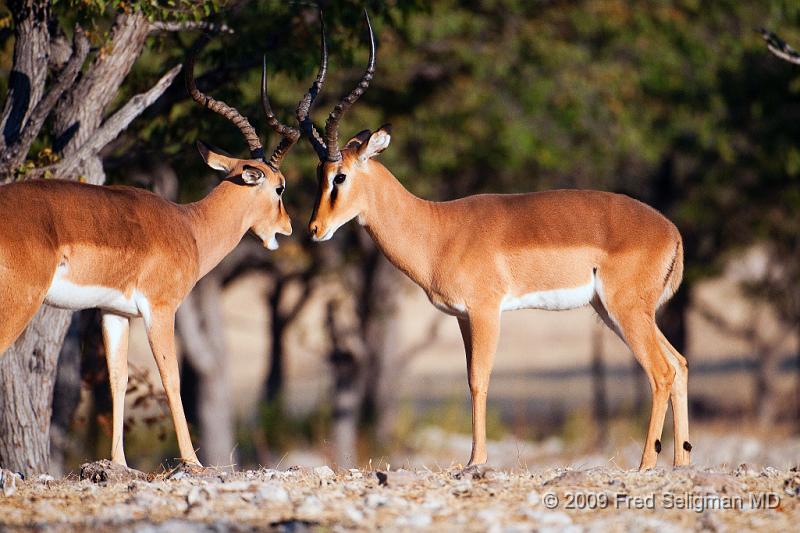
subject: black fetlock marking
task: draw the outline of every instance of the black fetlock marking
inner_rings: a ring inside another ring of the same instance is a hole
[[[688,452],[691,452],[692,448],[692,446],[688,441],[684,441],[683,444],[683,449]]]
[[[658,455],[661,451],[661,443],[659,439],[656,439],[655,442],[655,450]]]

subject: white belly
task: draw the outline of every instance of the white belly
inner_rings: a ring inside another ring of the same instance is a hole
[[[595,294],[595,278],[593,275],[588,284],[576,287],[533,292],[517,296],[508,295],[503,298],[501,305],[501,311],[524,309],[565,310],[582,307],[590,303]]]
[[[77,285],[65,279],[66,266],[59,266],[52,281],[45,298],[45,303],[52,306],[72,310],[79,310],[93,308],[98,308],[118,314],[128,316],[144,316],[148,319],[149,309],[147,301],[137,290],[128,297],[121,291],[117,289],[93,285]]]

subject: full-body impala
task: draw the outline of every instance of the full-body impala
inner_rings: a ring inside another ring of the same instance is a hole
[[[592,305],[604,321],[628,345],[646,372],[652,391],[652,410],[640,468],[652,468],[656,463],[668,400],[672,401],[674,417],[674,465],[690,463],[688,432],[686,361],[657,328],[655,310],[672,296],[682,280],[683,260],[681,235],[673,224],[651,207],[623,195],[587,190],[559,190],[513,195],[482,194],[446,202],[432,202],[413,197],[375,157],[390,145],[390,130],[386,125],[373,132],[363,130],[339,149],[338,128],[343,114],[365,90],[374,73],[375,46],[371,28],[369,65],[359,85],[334,108],[327,121],[323,138],[308,117],[310,103],[297,111],[302,128],[320,158],[318,169],[319,188],[309,230],[315,241],[328,241],[339,227],[355,217],[391,262],[424,289],[434,306],[457,318],[464,341],[472,406],[473,438],[470,465],[486,463],[485,417],[488,387],[503,311],[527,308],[560,310]],[[324,82],[325,54],[313,96]]]
[[[262,145],[251,123],[234,108],[204,95],[196,88],[193,77],[194,51],[186,64],[186,85],[194,101],[234,122],[248,141],[251,159],[235,159],[197,143],[202,156],[208,165],[227,174],[206,198],[191,204],[177,205],[144,190],[127,187],[105,187],[58,180],[42,180],[14,183],[0,187],[0,352],[4,351],[17,339],[42,303],[73,310],[97,307],[102,310],[102,329],[107,358],[113,405],[112,460],[125,466],[123,443],[123,408],[128,376],[127,359],[129,320],[142,316],[171,410],[182,460],[199,465],[189,434],[180,396],[178,364],[175,351],[174,316],[179,305],[198,280],[211,270],[234,248],[248,230],[252,230],[270,250],[277,248],[276,233],[291,235],[291,223],[280,198],[286,182],[278,167],[283,157],[300,136],[299,130],[278,123],[271,110],[266,94],[265,69],[262,73],[262,101],[268,124],[283,138],[267,160]]]

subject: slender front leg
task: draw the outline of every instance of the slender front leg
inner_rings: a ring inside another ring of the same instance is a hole
[[[108,313],[103,313],[102,318],[102,330],[107,360],[112,401],[112,447],[111,454],[113,462],[126,466],[123,443],[124,413],[125,396],[128,380],[128,371],[127,358],[129,327],[129,318]]]
[[[469,465],[483,464],[487,462],[486,439],[486,406],[490,377],[499,334],[500,314],[498,308],[471,311],[468,319],[459,319],[467,357],[467,366],[472,405],[472,429],[473,437],[472,450]]]
[[[153,311],[151,323],[148,328],[148,336],[152,352],[156,362],[167,397],[175,428],[182,461],[200,466],[192,444],[180,395],[179,369],[175,351],[174,328],[174,314],[173,310]]]

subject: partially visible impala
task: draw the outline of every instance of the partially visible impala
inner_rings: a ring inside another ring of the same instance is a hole
[[[356,217],[390,261],[425,290],[433,306],[458,318],[467,357],[468,381],[472,399],[473,442],[469,465],[486,463],[485,417],[488,387],[503,311],[530,308],[560,310],[592,305],[603,320],[628,345],[648,376],[652,392],[652,412],[639,469],[652,468],[656,463],[668,400],[672,401],[674,420],[674,465],[689,464],[691,447],[688,440],[687,384],[688,372],[685,359],[668,341],[655,324],[655,311],[675,293],[683,276],[682,238],[673,224],[653,208],[623,195],[589,190],[559,190],[513,195],[484,194],[446,202],[431,202],[414,197],[375,157],[390,144],[390,127],[361,131],[339,149],[338,130],[343,113],[363,94],[374,74],[375,44],[370,25],[370,54],[367,70],[356,88],[341,100],[328,117],[323,138],[308,117],[309,108],[324,81],[326,54],[317,81],[298,112],[301,128],[319,156],[319,188],[309,230],[315,241],[328,241],[339,227]]]
[[[195,283],[217,265],[237,244],[248,230],[252,230],[270,250],[278,247],[275,234],[291,235],[290,219],[281,201],[286,182],[279,168],[282,158],[300,136],[299,130],[280,124],[271,111],[266,93],[266,70],[262,70],[262,102],[268,125],[283,137],[268,159],[253,126],[236,109],[203,94],[196,88],[193,76],[195,48],[185,64],[187,89],[196,102],[232,121],[244,135],[250,148],[251,159],[239,159],[224,155],[198,141],[199,152],[209,166],[227,175],[202,201],[179,206],[145,190],[127,187],[96,186],[61,180],[36,180],[0,186],[0,347],[2,353],[17,339],[42,303],[73,310],[97,307],[102,310],[102,328],[107,357],[113,405],[112,460],[125,466],[123,443],[123,414],[128,375],[127,358],[129,319],[142,316],[172,414],[182,461],[199,465],[190,437],[180,396],[178,364],[175,351],[174,314]]]

